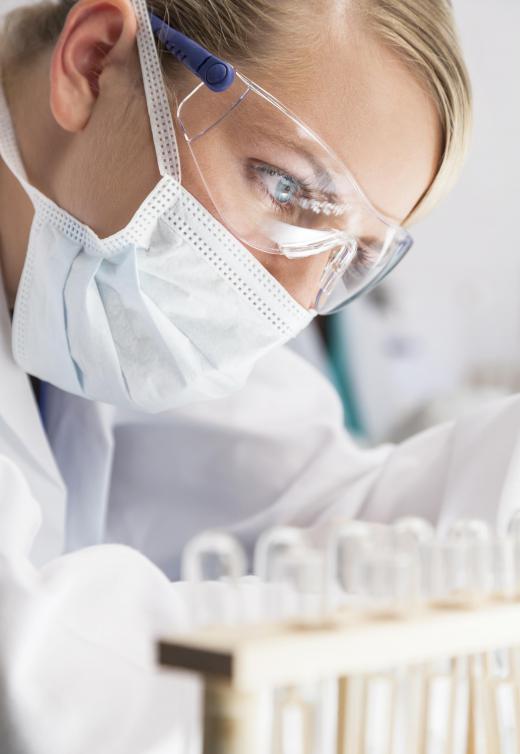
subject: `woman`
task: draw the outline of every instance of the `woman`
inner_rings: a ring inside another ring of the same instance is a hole
[[[0,128],[0,259],[6,303],[2,308],[0,475],[1,500],[0,647],[3,668],[2,751],[125,752],[164,751],[170,735],[180,736],[182,688],[153,675],[152,637],[174,626],[188,625],[197,593],[172,585],[141,554],[113,545],[81,549],[110,539],[136,545],[132,537],[106,536],[107,504],[119,474],[105,460],[118,432],[107,443],[107,426],[146,424],[142,412],[174,411],[168,421],[214,421],[216,439],[257,437],[260,452],[243,455],[243,465],[279,487],[267,507],[234,519],[234,529],[247,539],[275,520],[309,524],[336,514],[387,517],[414,506],[434,519],[460,495],[459,511],[474,500],[473,439],[478,436],[489,500],[499,495],[516,443],[518,400],[487,413],[485,419],[435,431],[401,448],[361,453],[343,435],[333,398],[309,395],[317,380],[299,361],[273,349],[295,335],[319,312],[333,311],[383,278],[402,258],[412,243],[403,227],[434,203],[455,179],[464,154],[469,124],[469,88],[447,1],[368,0],[297,3],[178,0],[64,0],[24,9],[8,20],[3,39],[3,97]],[[150,504],[139,508],[153,518],[156,496],[148,467],[154,452],[127,465],[142,480]],[[233,397],[259,359],[270,352],[244,390]],[[43,431],[27,375],[31,375],[47,430]],[[457,457],[459,437],[470,458]],[[180,523],[179,545],[191,531]],[[209,516],[198,521],[198,529],[216,522]],[[164,489],[177,477],[159,476]],[[178,507],[172,525],[187,518]],[[66,514],[73,534],[65,541]],[[261,405],[251,416],[251,397]],[[172,722],[175,692],[179,713]]]

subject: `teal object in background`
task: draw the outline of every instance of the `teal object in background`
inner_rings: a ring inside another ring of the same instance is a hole
[[[355,387],[349,365],[348,330],[345,321],[349,314],[344,311],[324,318],[324,323],[330,367],[331,379],[337,390],[343,403],[345,415],[345,422],[350,432],[359,439],[366,439],[367,435],[356,394]]]

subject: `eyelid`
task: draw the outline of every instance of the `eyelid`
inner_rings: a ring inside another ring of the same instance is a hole
[[[305,190],[315,195],[318,195],[327,202],[331,204],[338,204],[337,197],[335,193],[325,192],[316,182],[316,185],[310,184],[308,178],[304,178],[295,174],[295,171],[291,170],[268,163],[258,159],[252,158],[255,168],[265,168],[272,171],[276,174],[282,177],[285,176],[294,180]],[[315,179],[317,177],[316,173],[312,173]]]
[[[274,132],[264,128],[261,132],[254,134],[250,143],[258,145],[262,145],[262,141],[266,148],[272,151],[278,149],[286,153],[291,153],[301,161],[305,161],[310,173],[312,173],[316,182],[328,188],[322,189],[331,195],[338,196],[338,191],[333,176],[321,160],[299,142],[284,138],[281,134]]]

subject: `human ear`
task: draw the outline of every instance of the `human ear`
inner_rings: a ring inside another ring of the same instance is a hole
[[[65,130],[72,133],[80,132],[88,123],[100,91],[102,76],[108,66],[125,62],[133,51],[137,29],[137,22],[130,0],[79,0],[68,15],[66,23],[53,52],[50,73],[50,107],[56,122]]]

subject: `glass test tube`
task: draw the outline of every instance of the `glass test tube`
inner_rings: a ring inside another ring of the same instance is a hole
[[[492,560],[491,533],[487,523],[477,520],[459,520],[449,530],[444,540],[440,541],[434,549],[432,564],[432,589],[435,602],[470,606],[489,597],[492,590]]]
[[[216,531],[205,531],[191,539],[186,546],[183,552],[181,567],[181,572],[183,580],[194,582],[227,580],[236,581],[246,574],[247,566],[247,560],[244,550],[238,541],[226,532]]]
[[[313,623],[323,618],[324,609],[325,558],[323,553],[310,546],[303,530],[291,527],[277,527],[266,532],[259,538],[255,552],[255,572],[257,576],[268,583],[281,585],[284,589],[283,598],[286,606],[285,617]]]
[[[280,597],[284,604],[284,617],[304,628],[314,625],[323,617],[324,555],[311,547],[303,530],[291,527],[276,527],[262,534],[256,546],[254,564],[255,574],[265,582],[282,587]],[[313,754],[316,749],[316,742],[320,724],[320,708],[321,696],[319,684],[312,684],[308,687],[294,687],[276,690],[273,695],[273,730],[272,751],[276,754]]]
[[[508,528],[508,536],[511,542],[513,565],[513,584],[512,589],[514,598],[520,599],[520,509],[514,513],[510,520]]]
[[[359,521],[348,521],[339,525],[332,533],[327,545],[327,565],[325,589],[326,593],[326,609],[329,614],[334,614],[338,609],[359,607],[363,587],[361,575],[363,561],[372,542],[370,525]]]

